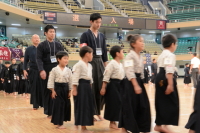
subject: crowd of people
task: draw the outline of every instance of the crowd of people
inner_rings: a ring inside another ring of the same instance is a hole
[[[6,67],[2,69],[1,79],[3,83],[6,93],[18,92],[19,94],[23,93],[31,93],[30,103],[33,104],[33,109],[36,110],[40,107],[44,107],[44,113],[58,129],[66,128],[63,123],[71,120],[71,103],[70,98],[73,94],[74,104],[75,127],[81,126],[81,133],[93,133],[88,130],[86,126],[92,126],[97,119],[110,121],[109,127],[113,129],[122,128],[122,133],[132,132],[133,133],[138,133],[140,132],[147,133],[151,131],[151,114],[149,100],[144,83],[148,83],[148,67],[144,61],[141,53],[144,49],[144,39],[139,35],[130,35],[126,38],[130,43],[130,51],[124,59],[123,48],[119,46],[114,46],[110,48],[110,54],[114,59],[107,65],[108,60],[105,36],[98,31],[101,25],[102,19],[100,13],[93,13],[90,17],[90,21],[91,27],[81,35],[80,44],[87,44],[81,48],[79,53],[81,60],[73,66],[72,72],[67,66],[69,62],[69,55],[63,48],[60,42],[54,41],[56,32],[52,25],[47,25],[44,29],[46,40],[40,43],[40,39],[38,35],[33,35],[32,40],[33,46],[28,47],[25,52],[25,56],[21,58],[21,63],[16,66],[16,60],[13,58],[11,67],[8,62],[4,63]],[[177,40],[172,34],[167,34],[162,39],[162,44],[164,49],[157,61],[153,59],[152,70],[152,78],[151,82],[155,84],[156,92],[155,98],[156,118],[154,130],[159,132],[168,133],[175,133],[167,126],[170,125],[178,126],[179,118],[179,97],[177,89],[177,83],[174,77],[176,59],[173,53],[176,49],[176,44]],[[199,132],[198,120],[199,111],[199,107],[195,105],[195,110],[192,114],[186,127],[190,129],[189,133]],[[199,91],[197,91],[195,103],[198,105],[199,99]],[[103,107],[105,103],[104,117],[101,116],[101,111]],[[29,85],[29,92],[25,90],[27,82]],[[188,75],[188,68],[185,70]],[[124,61],[123,65],[120,60]],[[200,87],[199,84],[195,87]],[[115,122],[118,121],[119,125]]]

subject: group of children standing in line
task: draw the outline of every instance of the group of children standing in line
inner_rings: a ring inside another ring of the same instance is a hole
[[[122,132],[126,133],[129,131],[133,133],[137,133],[141,132],[146,133],[150,132],[151,128],[151,118],[150,105],[146,90],[145,89],[143,80],[144,76],[144,69],[143,58],[140,53],[145,47],[143,38],[139,35],[130,35],[126,38],[130,43],[131,50],[124,59],[123,49],[119,46],[114,46],[110,49],[110,53],[114,60],[111,61],[106,67],[102,83],[102,87],[99,93],[105,96],[105,107],[104,118],[110,121],[110,127],[115,129],[122,128]],[[55,55],[59,65],[51,70],[48,82],[48,88],[52,90],[53,105],[53,109],[51,122],[61,128],[65,128],[62,123],[65,121],[70,121],[71,111],[70,97],[72,92],[74,99],[75,126],[82,126],[82,133],[91,133],[92,131],[87,130],[86,126],[92,126],[94,123],[94,97],[92,87],[93,80],[92,77],[92,67],[90,63],[93,57],[93,50],[87,46],[83,46],[79,52],[81,59],[75,66],[72,73],[66,66],[68,63],[68,53],[61,51]],[[167,133],[174,133],[168,127],[168,125],[172,125],[177,126],[179,118],[179,98],[177,88],[177,84],[173,77],[174,72],[174,68],[176,64],[176,59],[173,53],[176,49],[176,39],[173,35],[167,34],[162,39],[162,44],[164,49],[158,60],[158,73],[155,79],[156,95],[155,99],[156,117],[156,125],[154,129],[155,131]],[[116,121],[120,121],[117,127]],[[122,65],[121,60],[125,60]]]
[[[22,55],[20,58],[20,64],[16,64],[16,60],[14,57],[11,61],[12,64],[9,63],[11,62],[5,62],[5,67],[2,63],[2,68],[0,76],[1,78],[1,84],[0,82],[1,87],[0,89],[4,91],[6,95],[11,94],[13,94],[15,96],[18,94],[24,95],[25,96],[26,94],[26,98],[29,98],[30,89],[29,88],[29,79],[25,79],[23,72],[23,66],[24,58]]]

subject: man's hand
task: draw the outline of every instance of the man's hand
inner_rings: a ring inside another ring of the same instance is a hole
[[[40,76],[44,81],[46,78],[46,73],[43,69],[41,72],[40,70]]]
[[[166,90],[165,93],[167,95],[171,94],[174,90],[172,85],[168,85]]]
[[[28,74],[26,70],[22,71],[24,72],[24,78],[27,79]]]

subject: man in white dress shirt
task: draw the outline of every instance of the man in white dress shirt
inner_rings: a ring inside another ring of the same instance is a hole
[[[197,83],[199,78],[199,71],[200,65],[200,61],[196,56],[198,55],[195,53],[193,53],[193,57],[191,61],[191,65],[190,70],[192,76],[194,87],[195,89],[197,87]]]

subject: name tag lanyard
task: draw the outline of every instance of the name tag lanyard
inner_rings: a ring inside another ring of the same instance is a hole
[[[47,40],[50,50],[50,57],[51,55],[51,48],[49,42]],[[52,56],[55,56],[55,41],[54,44],[54,55]]]
[[[96,37],[95,36],[93,32],[92,32],[95,43],[96,47],[96,55],[102,55],[102,52],[100,40],[100,36],[99,31],[97,37],[97,39],[99,35],[99,42],[100,48],[97,47]]]

